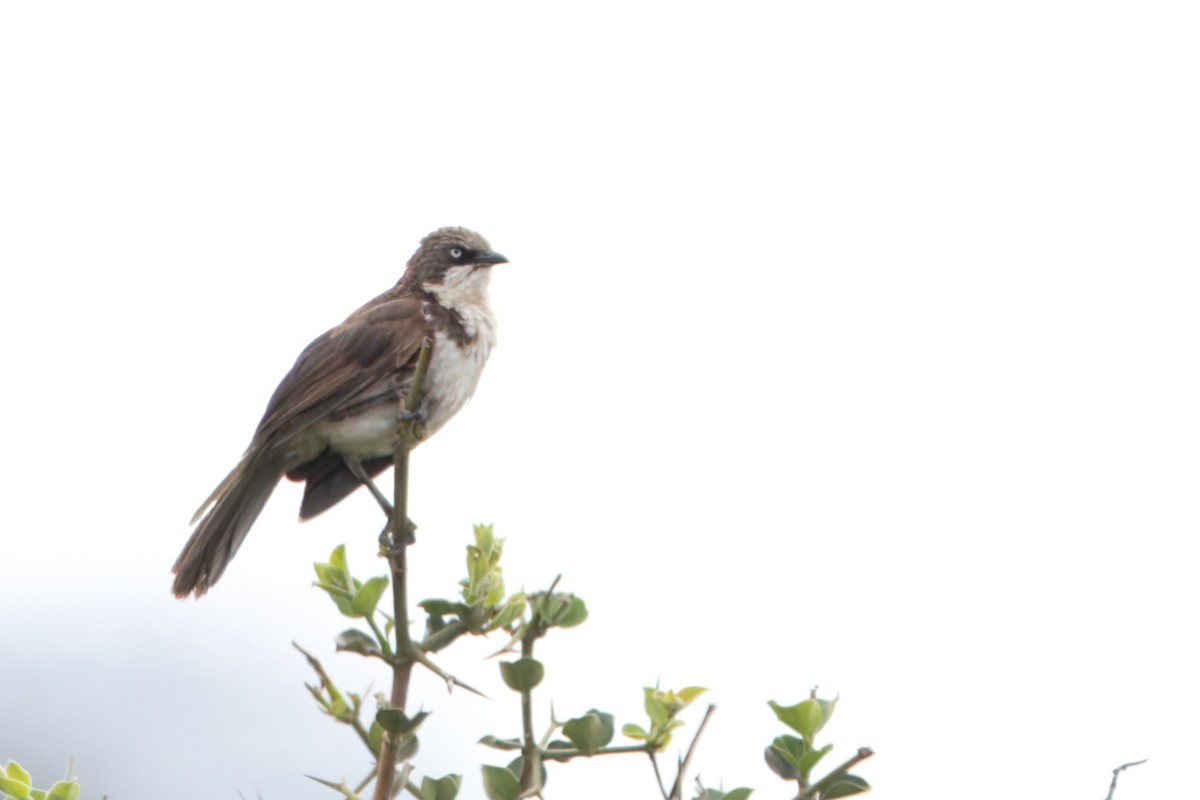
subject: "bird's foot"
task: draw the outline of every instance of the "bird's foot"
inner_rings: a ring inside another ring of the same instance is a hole
[[[406,518],[402,527],[398,547],[393,536],[393,527],[390,521],[385,526],[379,536],[380,552],[387,556],[391,556],[402,547],[415,544],[415,534],[417,526],[411,519]]]
[[[398,407],[397,416],[397,420],[401,422],[410,421],[420,425],[425,423],[428,419],[429,405],[427,395],[422,397],[417,409],[411,412],[406,409],[405,403],[400,403]]]

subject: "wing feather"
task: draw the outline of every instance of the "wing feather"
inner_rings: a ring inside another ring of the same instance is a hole
[[[362,307],[341,324],[314,340],[301,354],[272,396],[254,438],[253,447],[287,436],[323,419],[348,414],[396,392],[411,375],[420,346],[431,333],[429,321],[423,309],[425,302],[421,297],[386,293]]]

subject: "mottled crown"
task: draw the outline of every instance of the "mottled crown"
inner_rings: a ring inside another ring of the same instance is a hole
[[[402,284],[422,284],[440,281],[451,267],[469,265],[483,267],[506,261],[503,257],[493,252],[488,242],[482,235],[462,227],[443,227],[429,234],[422,239],[418,248],[409,260]]]

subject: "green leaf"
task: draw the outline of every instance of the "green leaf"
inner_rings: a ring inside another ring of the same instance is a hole
[[[454,800],[461,785],[461,775],[451,774],[439,779],[428,777],[423,778],[421,785],[421,794],[422,800]]]
[[[58,781],[47,792],[45,796],[45,800],[78,800],[80,793],[80,784],[76,781]]]
[[[4,771],[0,776],[13,780],[27,787],[32,785],[32,778],[30,773],[20,766],[18,762],[10,759],[6,764]]]
[[[569,720],[563,726],[562,731],[580,752],[588,756],[592,755],[611,742],[614,732],[613,715],[591,709],[588,713],[581,717]]]
[[[524,758],[519,756],[508,763],[507,768],[511,773],[519,778],[524,774]],[[544,788],[547,781],[547,772],[545,764],[541,762],[539,772],[538,785]]]
[[[383,728],[377,721],[373,721],[368,733],[368,744],[374,756],[378,757],[382,744]]]
[[[429,614],[435,616],[444,616],[453,613],[457,613],[457,609],[462,607],[461,604],[443,599],[428,599],[417,604]]]
[[[622,726],[622,734],[628,738],[640,741],[644,741],[648,738],[648,734],[641,726],[631,723]]]
[[[335,637],[336,650],[355,653],[365,656],[382,656],[381,650],[375,638],[358,629],[347,629]]]
[[[389,708],[379,710],[376,715],[376,721],[388,732],[396,734],[407,734],[416,730],[431,713],[422,711],[410,718],[401,709]]]
[[[709,690],[703,687],[693,686],[684,688],[676,693],[678,698],[682,701],[684,708],[701,695]]]
[[[477,524],[473,526],[473,533],[477,547],[482,551],[490,553],[494,546],[494,526],[490,524]]]
[[[792,706],[782,706],[774,701],[769,701],[770,706],[780,721],[801,735],[805,740],[811,744],[813,734],[820,728],[823,722],[823,712],[820,704],[815,698],[810,698]]]
[[[588,615],[586,605],[582,599],[571,595],[569,603],[565,609],[558,614],[552,622],[553,625],[566,628],[577,626],[585,621]]]
[[[412,733],[402,735],[397,751],[396,757],[398,762],[407,762],[414,758],[419,750],[419,738]],[[413,766],[410,764],[407,766],[410,772]]]
[[[751,795],[753,790],[749,788],[740,787],[725,793],[722,800],[747,800]]]
[[[644,707],[650,719],[653,728],[657,728],[666,723],[671,714],[668,694],[651,687],[644,687]]]
[[[753,790],[746,788],[739,788],[726,792],[716,789],[706,788],[696,795],[695,800],[746,800],[750,795]]]
[[[814,691],[814,697],[821,708],[822,714],[822,718],[820,723],[814,731],[814,735],[822,729],[829,721],[837,704],[839,698],[836,697],[832,700],[823,700],[819,698],[815,698],[815,689]]]
[[[790,735],[782,735],[775,738],[772,744],[765,750],[765,759],[769,767],[784,780],[795,780],[806,774],[801,771],[801,766],[805,755],[809,749],[805,741]]]
[[[0,772],[0,791],[18,800],[25,800],[30,797],[32,779],[29,773],[22,768],[16,761],[8,760],[4,770]]]
[[[10,796],[19,800],[25,800],[30,797],[30,785],[21,783],[6,776],[0,776],[0,791],[4,792],[6,796]]]
[[[505,628],[509,626],[524,614],[526,606],[526,596],[522,591],[511,596],[501,611],[495,617],[490,624],[489,628],[494,629]]]
[[[518,739],[502,739],[498,738],[493,735],[486,735],[479,740],[479,743],[496,749],[510,751],[522,749],[522,742]]]
[[[482,767],[484,790],[489,800],[517,800],[520,793],[520,787],[518,777],[504,767],[486,765]]]
[[[821,759],[825,755],[833,749],[833,744],[828,744],[819,749],[809,748],[803,755],[800,760],[799,769],[803,775],[810,775],[814,767]]]
[[[530,658],[522,658],[512,662],[501,662],[499,666],[503,680],[513,691],[528,692],[538,685],[544,677],[544,666],[537,660]]]
[[[364,617],[371,616],[374,612],[382,594],[389,584],[389,579],[384,576],[376,576],[365,582],[355,593],[352,603],[354,611]]]
[[[327,592],[342,614],[353,618],[361,616],[353,608],[352,602],[359,585],[350,575],[346,562],[344,545],[340,545],[332,552],[329,562],[313,563],[318,580],[317,587]]]
[[[835,779],[821,794],[822,800],[833,800],[839,798],[852,796],[869,790],[870,786],[865,780],[858,776],[850,774],[844,774]]]

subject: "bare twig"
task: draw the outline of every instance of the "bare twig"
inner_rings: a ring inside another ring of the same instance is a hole
[[[677,775],[672,788],[669,800],[682,800],[682,795],[685,776],[698,742],[701,737],[710,718],[716,709],[715,704],[710,704],[707,708],[704,716],[679,766]]]
[[[293,646],[304,655],[310,666],[317,674],[323,688],[332,695],[337,690],[318,660],[299,645],[293,641]],[[356,715],[353,720],[345,723],[350,725],[369,750],[374,751],[371,745],[368,730],[364,727]]]
[[[659,769],[656,756],[653,749],[647,751],[650,760],[662,795],[665,800],[669,800],[669,797]]]
[[[1119,774],[1127,768],[1145,763],[1149,759],[1142,759],[1140,760],[1123,764],[1113,770],[1113,775],[1108,794],[1105,800],[1113,800],[1114,795],[1117,785]]]

